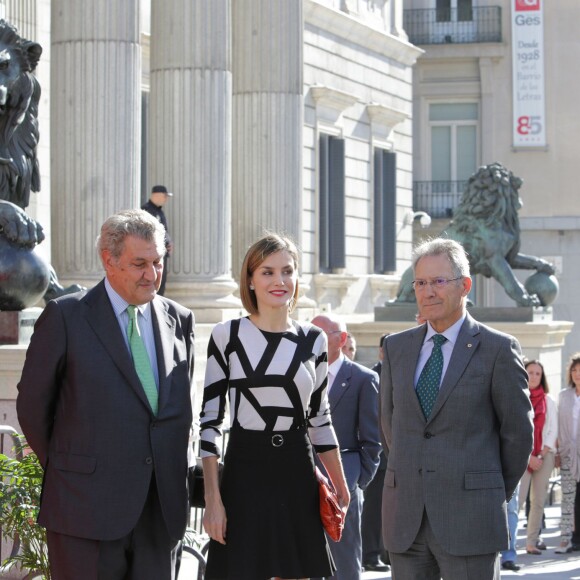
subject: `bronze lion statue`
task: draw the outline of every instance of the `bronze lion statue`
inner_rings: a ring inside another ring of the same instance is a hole
[[[39,137],[38,122],[38,105],[40,97],[40,86],[36,78],[32,73],[35,69],[42,53],[42,47],[37,43],[21,38],[14,27],[0,19],[0,198],[13,203],[24,209],[29,205],[30,191],[38,192],[40,188],[40,176],[36,151]]]
[[[522,205],[518,192],[523,181],[499,163],[492,164],[480,167],[468,180],[459,205],[449,226],[440,236],[456,240],[464,246],[469,258],[471,275],[479,274],[496,279],[518,306],[541,306],[541,299],[535,294],[529,294],[515,276],[513,269],[535,270],[550,275],[554,274],[554,269],[551,264],[537,257],[520,253],[520,230],[518,212]],[[395,302],[415,302],[415,295],[412,288],[413,272],[411,267],[403,275]]]
[[[31,250],[44,239],[43,227],[24,212],[30,201],[30,193],[40,191],[40,175],[37,154],[37,147],[39,139],[38,112],[41,90],[34,73],[43,50],[38,43],[22,38],[14,27],[4,20],[0,20],[0,310],[19,310],[34,305],[42,296],[46,300],[81,289],[77,284],[64,288],[60,285],[54,270]]]

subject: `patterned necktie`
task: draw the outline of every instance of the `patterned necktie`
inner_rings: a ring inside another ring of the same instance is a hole
[[[137,317],[138,309],[133,305],[127,306],[127,312],[129,316],[129,323],[127,329],[127,334],[135,368],[142,385],[145,393],[155,416],[158,410],[158,392],[149,357],[138,326]]]
[[[432,411],[439,389],[444,361],[441,346],[447,339],[442,334],[435,334],[432,338],[434,344],[432,352],[423,369],[420,375],[416,390],[419,401],[423,412],[426,419],[428,419]]]

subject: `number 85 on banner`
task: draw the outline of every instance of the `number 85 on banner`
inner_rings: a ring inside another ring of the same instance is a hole
[[[518,134],[523,135],[535,135],[539,134],[542,130],[542,125],[539,114],[534,116],[520,116],[517,120],[517,130]]]

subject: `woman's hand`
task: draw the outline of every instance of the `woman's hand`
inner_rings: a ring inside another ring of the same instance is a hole
[[[350,502],[350,493],[346,485],[340,486],[335,486],[335,488],[340,507],[342,508],[345,513],[348,509]]]
[[[203,518],[203,525],[206,532],[212,539],[224,545],[225,543],[227,520],[225,508],[222,502],[219,486],[218,471],[218,461],[216,456],[211,456],[202,458],[203,463],[204,479],[204,496],[206,505]]]
[[[350,502],[350,494],[342,466],[340,455],[338,449],[334,449],[318,454],[329,476],[335,489],[340,505],[346,513]]]
[[[529,462],[529,468],[533,471],[537,471],[542,467],[543,463],[543,459],[539,459],[541,458],[535,456],[531,456]]]
[[[206,504],[203,519],[203,527],[210,538],[222,544],[226,544],[227,517],[221,498],[219,498],[215,501],[213,501],[211,505]]]

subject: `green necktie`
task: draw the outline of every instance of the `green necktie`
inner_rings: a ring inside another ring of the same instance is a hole
[[[155,416],[158,410],[158,392],[151,365],[149,357],[139,329],[137,318],[138,311],[135,305],[128,305],[127,312],[129,316],[129,323],[127,329],[127,334],[135,368],[142,385],[145,393]]]
[[[447,339],[442,334],[435,334],[432,338],[434,344],[432,352],[423,369],[420,375],[416,390],[419,401],[423,412],[426,419],[428,419],[431,413],[439,391],[444,361],[441,346]]]

